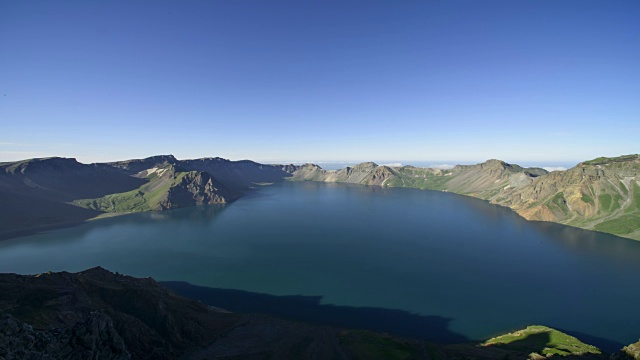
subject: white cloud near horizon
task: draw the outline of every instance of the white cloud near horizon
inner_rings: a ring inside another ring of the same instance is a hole
[[[567,170],[567,168],[562,166],[547,166],[542,168],[550,172],[555,171],[563,171]]]
[[[432,164],[427,167],[436,169],[445,170],[452,169],[456,165],[446,164]]]

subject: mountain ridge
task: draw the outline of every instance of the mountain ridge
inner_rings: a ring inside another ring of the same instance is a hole
[[[640,240],[640,154],[615,157],[602,157],[582,162],[567,170],[550,172],[536,167],[527,168],[495,159],[472,165],[457,165],[450,169],[438,169],[409,166],[393,167],[367,162],[337,170],[326,170],[315,164],[293,165],[262,164],[249,160],[233,161],[217,157],[179,160],[172,155],[163,155],[106,163],[83,164],[72,158],[55,157],[0,163],[0,237],[10,237],[30,229],[79,223],[107,212],[123,213],[137,211],[164,210],[179,207],[230,203],[258,186],[287,180],[302,181],[340,182],[387,187],[404,187],[451,192],[483,199],[497,205],[508,207],[526,219],[536,221],[548,221]]]
[[[204,158],[192,160],[178,160],[172,155],[159,155],[141,159],[135,159],[105,163],[82,164],[73,158],[51,157],[0,163],[0,239],[18,236],[57,227],[73,225],[109,213],[124,213],[140,211],[165,210],[179,207],[229,203],[239,198],[245,193],[262,184],[282,181],[298,168],[293,165],[266,165],[247,160],[233,161],[220,158]]]
[[[339,170],[325,170],[316,165],[305,164],[293,173],[291,180],[300,181],[342,182],[391,187],[406,187],[446,191],[478,198],[510,208],[527,220],[555,222],[581,228],[609,233],[619,236],[640,240],[640,155],[625,155],[613,158],[602,157],[582,162],[568,170],[549,172],[541,168],[526,168],[495,159],[491,159],[476,165],[457,165],[448,170],[408,166],[394,167],[365,163]]]

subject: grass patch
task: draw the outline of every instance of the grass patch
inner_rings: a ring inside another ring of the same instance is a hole
[[[608,220],[598,224],[594,228],[594,230],[619,235],[626,235],[634,232],[640,229],[640,213],[636,213],[628,214],[623,215],[614,219]]]
[[[73,203],[78,206],[100,211],[121,213],[124,212],[138,212],[154,210],[158,210],[162,202],[167,198],[170,188],[181,182],[187,172],[179,172],[167,171],[162,176],[158,176],[154,173],[147,177],[150,181],[139,188],[126,192],[106,195],[100,198],[76,200]]]
[[[585,344],[576,338],[551,328],[543,326],[530,326],[525,329],[493,338],[482,344],[484,346],[494,346],[506,349],[528,353],[534,352],[544,356],[549,355],[563,355],[561,356],[586,354],[587,353],[598,354],[602,353],[599,349],[591,345]]]
[[[560,192],[553,196],[554,197],[550,200],[550,204],[554,207],[560,210],[563,214],[567,215],[569,212],[569,210],[566,204],[566,201],[564,197],[564,192]]]
[[[589,204],[594,205],[595,203],[593,199],[593,198],[588,195],[584,194],[582,194],[582,201]]]
[[[628,190],[624,183],[621,180],[619,183],[619,186],[624,195],[628,195]]]
[[[583,164],[594,165],[602,165],[607,164],[613,162],[619,162],[632,161],[638,158],[638,155],[626,155],[624,156],[616,157],[612,158],[604,157],[599,157],[595,159],[583,162],[585,163]]]
[[[600,203],[601,209],[604,211],[609,211],[611,207],[612,203],[612,199],[611,195],[604,193],[606,194],[600,194],[598,198]]]

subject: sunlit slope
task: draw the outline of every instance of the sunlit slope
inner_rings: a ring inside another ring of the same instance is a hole
[[[379,166],[372,162],[365,162],[352,167],[348,167],[338,170],[325,170],[314,164],[305,164],[294,171],[291,180],[306,181],[340,182],[367,185],[386,185],[388,182],[397,180],[399,176],[395,169],[385,166]]]
[[[520,186],[530,184],[533,178],[541,174],[547,174],[545,170],[537,168],[523,168],[497,160],[489,160],[484,163],[475,165],[458,165],[450,170],[444,170],[428,168],[419,168],[411,166],[395,167],[390,167],[369,162],[338,170],[325,170],[316,165],[306,164],[298,168],[293,174],[292,180],[357,183],[364,185],[376,185],[392,187],[407,187],[434,190],[444,190],[481,197],[488,197],[502,190],[507,186]]]
[[[495,347],[508,350],[518,351],[522,353],[529,354],[530,358],[541,358],[550,357],[555,355],[564,356],[575,355],[579,356],[589,354],[600,355],[601,351],[594,346],[586,344],[574,337],[554,329],[544,326],[534,325],[514,332],[498,336],[488,340],[481,345],[484,347]]]
[[[141,171],[134,176],[148,180],[148,182],[136,189],[120,193],[110,194],[99,198],[75,200],[73,204],[90,209],[108,212],[131,212],[159,210],[197,205],[220,203],[225,203],[236,199],[239,195],[229,190],[222,184],[213,179],[208,173],[195,171],[177,171],[173,165],[165,165]]]
[[[588,229],[606,232],[640,240],[640,155],[631,155],[614,158],[601,158],[581,163],[569,170],[553,172],[535,179],[530,186],[508,189],[490,198],[491,202],[510,207],[529,220],[552,221]]]
[[[569,170],[549,172],[540,168],[525,168],[498,160],[491,160],[475,165],[458,165],[449,170],[418,168],[410,166],[398,167],[379,166],[373,163],[365,163],[339,170],[324,170],[316,165],[306,164],[293,173],[292,180],[307,181],[342,182],[393,187],[406,187],[447,191],[479,198],[511,208],[528,220],[550,221],[609,233],[640,240],[640,155],[628,155],[615,158],[600,158],[581,163]]]

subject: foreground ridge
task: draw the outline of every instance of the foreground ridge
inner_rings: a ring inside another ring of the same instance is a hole
[[[99,267],[76,273],[61,272],[32,275],[0,274],[0,357],[7,359],[42,358],[51,359],[85,358],[98,359],[206,359],[223,358],[246,359],[376,359],[492,359],[499,358],[522,359],[544,357],[568,356],[588,359],[604,359],[608,357],[595,347],[582,343],[578,339],[549,328],[536,326],[489,340],[485,343],[439,344],[387,335],[364,330],[348,330],[283,320],[264,315],[233,313],[176,295],[150,278],[136,278],[114,273]],[[616,356],[623,356],[635,346],[631,345]]]

